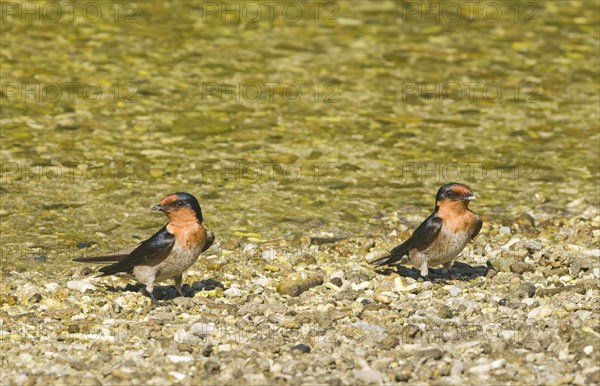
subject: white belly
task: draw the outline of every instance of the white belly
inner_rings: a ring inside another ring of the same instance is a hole
[[[470,239],[470,232],[467,231],[456,233],[449,232],[443,228],[442,228],[436,240],[427,248],[423,250],[413,250],[409,252],[409,263],[416,267],[421,267],[424,258],[427,262],[427,266],[435,266],[450,262],[455,259],[464,248]]]
[[[184,272],[196,262],[201,252],[202,248],[195,248],[185,249],[175,246],[167,258],[159,264],[153,266],[147,265],[140,265],[133,268],[134,275],[137,280],[142,283],[147,284],[164,280],[178,276]]]

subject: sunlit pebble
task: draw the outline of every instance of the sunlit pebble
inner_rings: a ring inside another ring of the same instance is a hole
[[[503,234],[510,235],[511,233],[510,227],[504,226],[502,226],[499,231],[500,234]]]
[[[454,286],[448,289],[449,294],[454,297],[458,295],[461,291],[461,288]]]
[[[589,346],[585,346],[583,350],[586,355],[591,355],[593,353],[594,349],[595,348],[591,345],[587,345]]]

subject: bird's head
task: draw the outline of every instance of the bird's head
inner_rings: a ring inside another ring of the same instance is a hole
[[[476,198],[469,186],[459,183],[448,183],[439,188],[436,197],[436,209],[442,206],[453,206],[459,208],[467,208],[470,201]]]
[[[158,204],[154,206],[150,209],[164,212],[171,222],[183,222],[196,221],[202,223],[203,220],[201,208],[196,198],[190,194],[182,192],[166,195]]]

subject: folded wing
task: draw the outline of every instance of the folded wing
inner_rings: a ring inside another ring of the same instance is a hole
[[[417,249],[421,250],[426,248],[433,242],[440,232],[442,225],[442,219],[435,214],[432,214],[414,231],[410,238],[400,245],[391,250],[390,254],[377,259],[371,262],[371,264],[379,266],[393,264],[400,261],[403,257],[407,255],[410,250]]]
[[[168,232],[166,226],[150,238],[140,244],[130,253],[114,264],[103,267],[98,271],[103,272],[103,276],[109,275],[121,272],[128,272],[135,266],[141,264],[155,265],[164,260],[170,253],[175,243],[175,239],[174,235]],[[113,257],[119,255],[110,255]]]

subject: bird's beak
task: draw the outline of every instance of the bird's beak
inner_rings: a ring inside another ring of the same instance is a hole
[[[156,205],[154,206],[149,210],[158,211],[164,211],[165,209],[165,207],[160,205]]]
[[[477,199],[475,198],[477,197],[471,194],[469,195],[464,197],[463,199],[469,201]]]

